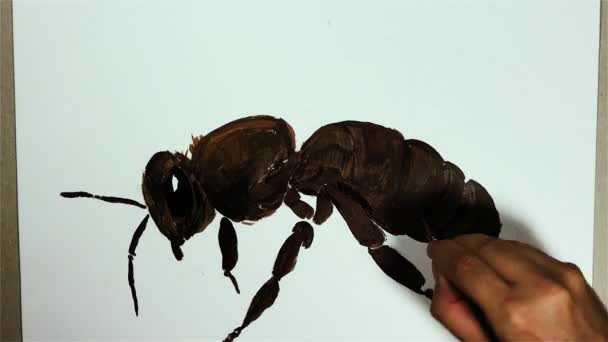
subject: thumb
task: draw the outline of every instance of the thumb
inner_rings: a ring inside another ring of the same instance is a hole
[[[475,317],[469,306],[458,293],[456,289],[441,275],[437,275],[436,284],[431,306],[431,314],[441,323],[454,335],[460,340],[469,341],[486,341],[489,339],[484,332],[479,321]]]

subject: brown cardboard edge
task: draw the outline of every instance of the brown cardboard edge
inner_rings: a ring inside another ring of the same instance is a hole
[[[15,136],[15,112],[12,15],[12,0],[0,0],[0,87],[0,142],[1,146],[0,157],[0,284],[1,288],[0,301],[0,341],[22,341],[21,317],[20,274],[17,199],[17,186]]]
[[[1,82],[0,99],[0,134],[1,138],[0,165],[0,282],[1,289],[0,306],[0,341],[22,341],[18,226],[17,205],[15,131],[14,71],[13,64],[12,0],[0,0],[0,78]],[[597,126],[596,177],[595,198],[593,286],[604,302],[608,304],[608,147],[608,0],[601,0],[599,78]]]
[[[599,62],[598,97],[597,130],[596,165],[595,200],[594,236],[593,278],[592,283],[593,287],[603,302],[608,304],[608,186],[608,74],[608,0],[602,0],[600,14],[600,39]]]

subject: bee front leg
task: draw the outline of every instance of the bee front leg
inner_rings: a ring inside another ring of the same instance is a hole
[[[218,236],[219,244],[222,255],[222,268],[224,271],[224,275],[230,279],[237,293],[240,294],[240,290],[236,279],[231,272],[238,260],[238,242],[236,232],[231,221],[225,217],[223,217],[220,223],[220,227]]]

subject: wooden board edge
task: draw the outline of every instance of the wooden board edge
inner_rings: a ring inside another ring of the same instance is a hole
[[[15,123],[14,63],[13,56],[12,0],[0,0],[0,94],[0,191],[0,287],[0,341],[22,341],[22,336],[19,246],[17,203],[17,189]]]
[[[593,274],[592,285],[595,290],[604,303],[608,303],[608,185],[608,0],[602,0],[600,4],[601,8],[600,13],[600,38],[598,92],[597,132],[596,163],[595,206],[594,229],[594,245]]]

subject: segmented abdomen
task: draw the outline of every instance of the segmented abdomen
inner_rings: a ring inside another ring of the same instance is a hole
[[[446,238],[465,233],[479,232],[495,236],[499,235],[501,223],[491,196],[480,184],[472,180],[466,182],[463,172],[455,165],[444,160],[434,148],[420,140],[406,140],[398,131],[368,122],[346,121],[323,126],[318,130],[303,144],[291,183],[294,188],[305,193],[316,195],[323,184],[338,182],[352,190],[353,195],[357,197],[369,211],[374,222],[390,233],[397,235],[406,234],[419,241],[428,241],[425,224],[437,238]]]

